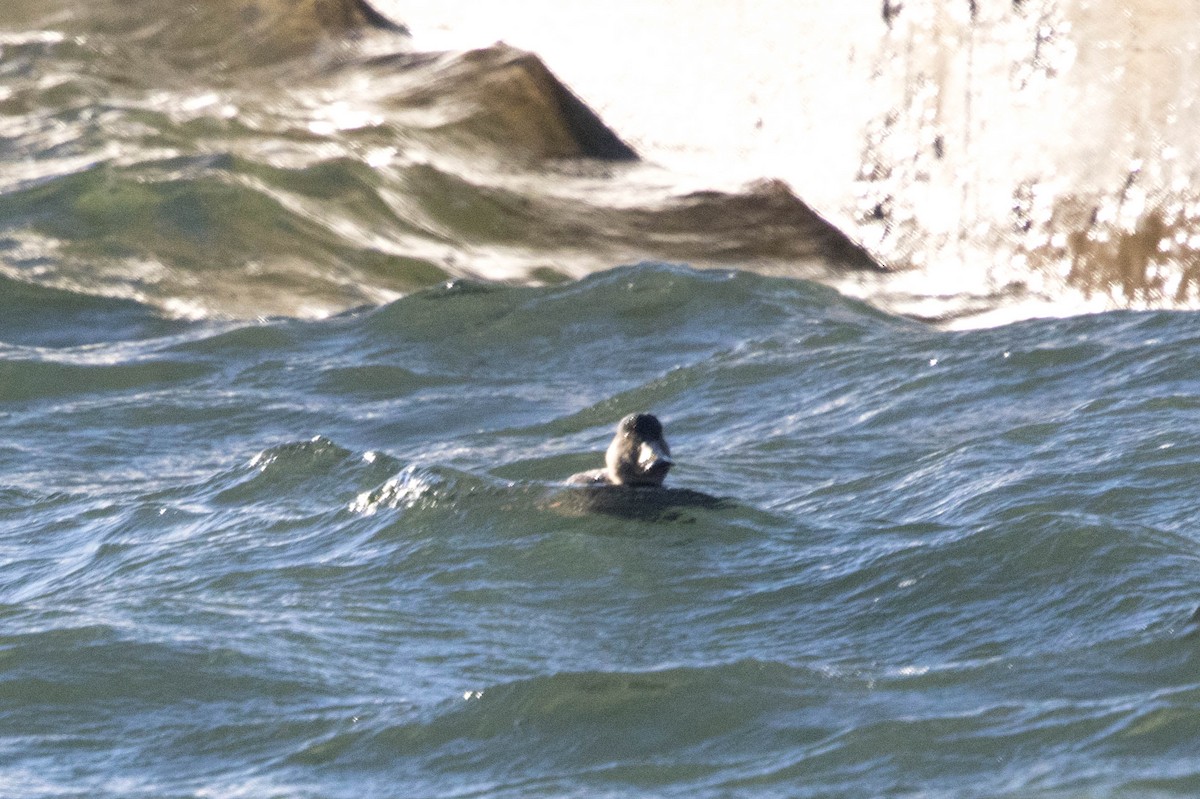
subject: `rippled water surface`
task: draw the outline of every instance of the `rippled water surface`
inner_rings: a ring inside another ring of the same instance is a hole
[[[1112,314],[949,334],[880,314],[809,282],[646,264],[547,289],[458,284],[322,321],[166,322],[138,305],[37,291],[17,298],[37,319],[6,323],[2,359],[0,723],[5,791],[25,796],[876,795],[975,796],[1188,794],[1200,785],[1194,758],[1200,691],[1186,620],[1198,599],[1194,494],[1200,439],[1192,422],[1200,397],[1192,372],[1200,351],[1190,313]],[[670,484],[731,499],[723,508],[681,507],[648,517],[564,512],[558,480],[597,463],[616,418],[643,407],[661,414],[679,463]]]
[[[1200,791],[1200,678],[1191,615],[1200,601],[1195,489],[1200,470],[1200,341],[1193,312],[1113,312],[955,332],[845,297],[846,251],[775,185],[736,195],[695,191],[651,165],[548,154],[558,140],[507,107],[525,95],[500,91],[524,62],[503,48],[471,54],[420,54],[394,38],[256,47],[118,13],[21,3],[0,19],[0,575],[0,794],[29,799],[159,797],[1188,797]],[[568,474],[596,467],[619,418],[642,409],[661,416],[676,460],[668,494],[598,507],[561,485]],[[952,298],[944,307],[993,310],[1015,299],[1004,294]]]

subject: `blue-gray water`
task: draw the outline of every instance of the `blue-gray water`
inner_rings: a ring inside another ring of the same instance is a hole
[[[711,213],[690,229],[638,226],[593,191],[627,176],[620,166],[532,166],[515,188],[483,185],[515,170],[458,128],[442,129],[406,105],[360,128],[315,126],[326,88],[267,88],[227,76],[184,79],[131,68],[142,46],[100,29],[82,35],[5,34],[0,156],[0,795],[26,799],[155,797],[1111,797],[1194,796],[1200,789],[1200,657],[1187,620],[1200,602],[1196,486],[1200,470],[1200,341],[1193,312],[1115,312],[957,332],[887,314],[800,275],[774,276],[618,257],[644,239],[718,250],[731,236]],[[581,510],[559,481],[598,464],[617,419],[637,409],[660,415],[677,462],[668,484],[729,499],[722,507],[686,505],[631,516]],[[510,259],[547,285],[452,279]],[[465,67],[453,58],[409,79],[433,83]],[[325,74],[304,59],[288,76]],[[773,239],[774,272],[791,252]]]
[[[10,796],[891,796],[1190,795],[1200,788],[1198,654],[1183,624],[1200,598],[1195,521],[1199,342],[1191,313],[1117,313],[951,334],[882,315],[808,282],[644,264],[553,288],[443,287],[325,321],[167,323],[138,305],[36,291],[3,303],[0,547],[0,784]],[[671,484],[735,499],[727,509],[679,509],[654,520],[559,512],[554,481],[597,463],[616,418],[645,407],[663,416],[679,464]]]

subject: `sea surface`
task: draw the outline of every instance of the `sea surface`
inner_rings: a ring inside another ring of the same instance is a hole
[[[1193,311],[1123,311],[955,327],[847,296],[843,268],[811,246],[790,271],[781,231],[759,252],[745,197],[663,234],[653,223],[682,189],[650,165],[536,159],[507,140],[490,143],[462,110],[480,77],[461,54],[379,61],[394,39],[292,52],[194,72],[208,41],[181,48],[170,28],[19,2],[0,28],[0,797],[27,799],[724,797],[1180,797],[1200,794],[1200,641],[1189,619],[1200,603],[1197,484],[1200,479],[1200,332]],[[660,416],[676,462],[667,485],[724,500],[587,508],[562,480],[599,464],[618,419],[637,410]],[[658,256],[670,244],[723,253],[724,266]],[[969,296],[959,306],[991,313],[1020,298]]]

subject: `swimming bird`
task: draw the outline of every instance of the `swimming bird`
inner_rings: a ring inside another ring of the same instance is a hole
[[[664,437],[662,424],[654,415],[646,413],[636,413],[625,416],[617,426],[615,435],[606,452],[606,467],[572,475],[567,482],[573,485],[660,487],[674,462],[670,456],[670,449]]]

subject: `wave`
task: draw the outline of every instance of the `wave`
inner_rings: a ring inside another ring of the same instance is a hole
[[[401,181],[400,191],[355,160],[335,159],[293,168],[273,167],[241,158],[176,159],[124,167],[101,164],[11,191],[0,199],[12,237],[8,241],[10,272],[19,279],[76,293],[127,297],[155,305],[166,315],[188,317],[324,316],[364,304],[378,304],[459,277],[558,283],[568,276],[657,252],[680,254],[683,237],[695,236],[698,243],[686,252],[695,261],[717,263],[723,247],[753,247],[765,257],[812,264],[808,272],[817,276],[849,245],[832,237],[823,243],[826,229],[813,219],[793,215],[784,204],[770,213],[795,220],[790,256],[766,256],[766,251],[776,245],[760,239],[735,245],[727,233],[705,220],[712,212],[727,218],[730,228],[745,229],[750,222],[737,212],[745,197],[710,197],[703,200],[704,212],[684,210],[694,202],[689,196],[662,211],[633,210],[619,215],[585,207],[531,200],[527,195],[476,183],[423,163],[395,170],[394,179]],[[609,230],[589,240],[577,233],[590,216]],[[557,251],[566,255],[562,267],[545,267],[540,252]],[[456,254],[466,249],[479,254],[468,261]]]
[[[248,656],[234,645],[215,649],[208,640],[136,641],[120,630],[105,624],[74,628],[62,627],[40,631],[6,635],[3,641],[7,656],[0,692],[11,706],[89,708],[101,714],[104,707],[116,701],[138,704],[147,709],[185,701],[222,702],[271,696],[302,695],[314,687],[288,674],[275,672],[261,657]]]
[[[5,358],[0,364],[0,402],[17,402],[26,403],[64,396],[84,396],[100,394],[164,389],[172,385],[181,385],[200,378],[210,372],[205,366],[188,363],[156,361],[140,364],[108,365],[91,365]]]
[[[1175,692],[1154,709],[1138,709],[1116,698],[1090,704],[1046,698],[1013,703],[943,681],[918,689],[899,681],[890,685],[865,674],[851,675],[766,661],[746,660],[698,667],[561,673],[472,690],[430,709],[380,708],[311,738],[288,758],[289,765],[343,772],[402,775],[413,783],[470,783],[493,796],[550,790],[555,786],[623,786],[643,793],[686,783],[694,795],[787,790],[815,781],[853,791],[897,783],[913,773],[925,775],[927,789],[944,783],[950,792],[964,773],[977,774],[990,795],[1054,795],[1097,777],[1068,764],[1082,741],[1128,754],[1153,741],[1170,741],[1184,720],[1170,709],[1194,703],[1196,688]],[[1016,753],[1035,748],[1041,761],[1061,764],[1053,774],[1033,768],[1018,754],[1010,766],[995,769],[995,751]],[[838,701],[848,693],[861,698],[843,702],[837,719],[807,709]],[[1120,776],[1131,784],[1155,779],[1152,771],[1135,769]],[[1184,768],[1174,781],[1191,786],[1197,778],[1194,768]],[[993,666],[988,672],[1000,678],[1003,669]]]
[[[275,19],[284,6],[253,12],[258,23],[227,37],[220,34],[242,0],[179,9],[147,0],[130,6],[106,3],[90,10],[47,8],[43,26],[60,34],[15,42],[13,56],[24,65],[10,93],[12,146],[29,157],[0,164],[0,256],[5,273],[27,282],[81,293],[138,300],[176,317],[324,316],[364,304],[377,305],[457,277],[533,284],[556,282],[650,257],[708,266],[748,264],[761,271],[808,276],[876,267],[868,255],[776,181],[737,191],[681,190],[659,170],[630,160],[632,153],[532,55],[500,45],[468,52],[418,53],[393,36],[386,44],[352,43],[337,57],[287,58],[270,67],[241,65],[221,48],[234,47],[272,62],[270,42],[252,46],[264,27],[282,39],[303,38]],[[174,59],[212,62],[219,74],[159,65]],[[288,5],[297,21],[317,12]],[[62,88],[56,93],[41,90],[48,81]]]
[[[699,765],[726,746],[730,752],[742,750],[745,741],[737,742],[749,719],[761,723],[774,712],[784,694],[794,700],[821,693],[822,675],[777,664],[749,661],[705,668],[668,668],[650,671],[562,673],[473,690],[428,710],[406,712],[407,720],[389,724],[388,714],[379,714],[358,729],[341,731],[296,751],[292,762],[336,768],[389,768],[441,764],[452,773],[472,771],[494,781],[510,771],[524,774],[526,778],[577,775],[618,762],[647,768],[641,753],[653,752],[652,761],[665,766],[674,760],[691,763],[690,770],[719,771],[719,764]],[[458,765],[445,761],[451,751],[461,754]]]
[[[333,37],[359,35],[372,30],[403,34],[403,26],[381,14],[367,0],[348,0],[284,2],[277,0],[216,0],[185,6],[162,0],[103,0],[83,6],[57,0],[41,3],[18,2],[6,5],[0,24],[64,29],[77,36],[103,37],[114,43],[119,54],[149,58],[163,79],[162,69],[190,72],[193,76],[264,67],[308,55]]]
[[[666,368],[689,361],[696,353],[727,349],[731,342],[754,338],[764,328],[783,338],[790,333],[815,333],[814,317],[844,322],[845,328],[886,329],[903,323],[815,283],[774,278],[733,271],[701,271],[673,264],[646,262],[638,265],[607,270],[571,284],[544,288],[517,289],[461,281],[408,297],[369,315],[362,324],[372,337],[433,344],[449,369],[456,363],[472,363],[472,368],[553,370],[561,367],[556,358],[583,359],[619,379],[625,361],[613,355],[632,347],[640,364],[657,364]],[[549,335],[566,335],[571,347],[548,349],[543,345]],[[491,348],[504,348],[507,354],[503,363],[485,357]],[[655,348],[669,336],[673,346]]]
[[[56,288],[0,275],[0,345],[32,346],[57,349],[104,343],[164,337],[183,332],[185,325],[166,319],[152,308],[132,300],[100,296],[87,292]]]
[[[430,263],[374,247],[359,225],[387,227],[398,237],[406,235],[404,222],[389,214],[390,224],[378,224],[370,218],[386,212],[369,176],[353,163],[337,162],[291,170],[271,170],[236,160],[203,158],[188,166],[173,161],[123,168],[101,165],[8,193],[0,201],[12,228],[13,271],[20,278],[80,293],[125,296],[158,306],[166,315],[187,316],[321,315],[366,303],[376,303],[445,279],[448,273]],[[323,196],[320,213],[309,197],[309,174],[315,169],[324,172],[326,182],[335,171],[343,187],[338,198]]]
[[[38,346],[39,320],[11,323],[30,343],[0,348],[0,363],[51,387],[5,400],[0,515],[3,722],[26,729],[1,780],[45,767],[43,795],[291,793],[448,795],[788,795],[810,789],[854,796],[926,792],[994,796],[1193,786],[1196,685],[1194,491],[1197,338],[1188,314],[1124,312],[966,332],[939,332],[802,280],[648,262],[545,287],[457,281],[322,320],[166,321],[153,306],[11,282],[11,305],[69,319],[78,306],[133,320],[133,337]],[[598,465],[617,418],[645,407],[661,414],[678,464],[667,485],[734,500],[668,518],[634,519],[554,507],[566,475]]]
[[[895,81],[907,90],[869,93],[897,99],[892,109],[857,107],[858,178],[849,167],[841,190],[784,183],[788,163],[826,158],[804,139],[772,134],[776,151],[763,180],[737,185],[679,174],[644,160],[535,55],[502,45],[452,52],[423,52],[362,1],[227,0],[183,6],[151,0],[73,5],[57,1],[41,7],[22,2],[5,9],[6,57],[20,65],[2,107],[16,159],[0,164],[1,256],[8,272],[38,284],[147,302],[173,316],[250,318],[277,314],[317,318],[364,304],[378,305],[455,277],[543,285],[649,259],[819,280],[888,310],[948,326],[988,326],[1026,317],[1125,307],[1193,308],[1197,303],[1192,203],[1174,147],[1122,138],[1129,163],[1101,151],[1112,186],[1103,187],[1087,165],[1096,142],[1046,156],[1072,169],[1035,171],[978,169],[985,142],[1002,165],[1020,137],[996,134],[990,113],[957,120],[961,102],[932,112],[925,91],[907,85],[915,73],[959,96],[1055,97],[1081,80],[1047,71],[1048,46],[1068,62],[1069,12],[1042,13],[1017,7],[952,20],[953,27],[982,52],[1016,51],[1022,74],[1042,76],[1015,89],[1004,70],[956,71],[902,43],[926,34],[937,15],[927,9],[888,13],[875,34],[851,25],[863,45],[877,85]],[[604,106],[654,105],[653,89],[633,84]],[[1029,131],[1074,142],[1040,119]],[[800,199],[813,194],[838,201],[819,205]],[[953,146],[966,130],[973,147]],[[784,72],[768,60],[762,74]],[[845,124],[818,117],[807,125]]]

